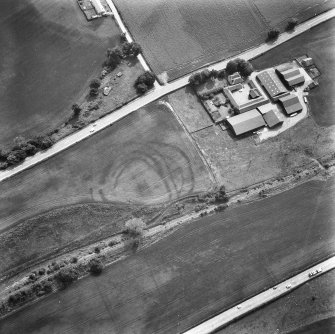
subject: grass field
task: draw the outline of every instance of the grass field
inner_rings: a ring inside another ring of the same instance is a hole
[[[0,332],[7,333],[99,333],[179,333],[215,314],[295,274],[334,253],[335,249],[333,241],[334,231],[333,219],[334,215],[335,183],[334,177],[326,182],[313,181],[271,198],[233,209],[229,209],[222,213],[204,218],[183,227],[168,237],[126,259],[111,266],[99,277],[89,277],[75,284],[69,289],[54,295],[1,321]]]
[[[218,334],[238,334],[242,333],[255,334],[283,333],[296,334],[330,334],[335,332],[335,271],[333,270],[325,274],[310,281],[297,289],[275,301],[248,315],[218,332]]]
[[[193,89],[188,86],[168,95],[167,100],[172,106],[180,119],[185,126],[187,130],[191,133],[213,125],[212,121],[202,105],[201,102],[195,93]]]
[[[291,174],[294,169],[308,163],[315,163],[317,158],[324,155],[333,153],[335,148],[335,142],[334,127],[320,129],[310,117],[305,119],[296,126],[275,137],[258,144],[252,135],[246,136],[242,138],[236,138],[233,134],[228,131],[224,131],[219,127],[211,127],[191,134],[199,146],[212,169],[219,183],[225,185],[227,190],[231,191],[273,178]]]
[[[125,23],[135,40],[142,45],[145,57],[156,75],[166,71],[170,80],[175,79],[211,62],[215,62],[239,53],[244,50],[262,43],[266,39],[268,28],[283,24],[278,22],[278,17],[284,22],[296,12],[305,10],[301,15],[297,15],[301,21],[313,16],[315,12],[321,12],[335,6],[335,1],[331,0],[327,2],[320,0],[285,0],[279,1],[257,0],[228,0],[224,1],[218,0],[197,1],[181,0],[147,0],[139,2],[131,0],[115,0],[116,5]],[[312,4],[321,4],[316,8],[306,10]]]
[[[308,99],[310,103],[311,110],[314,120],[321,126],[335,125],[335,116],[334,112],[335,106],[335,100],[334,91],[335,85],[334,81],[335,71],[335,57],[334,53],[335,45],[335,18],[315,27],[308,31],[281,45],[252,61],[255,68],[260,69],[264,68],[287,61],[305,54],[313,57],[315,63],[321,73],[319,80],[319,86],[311,91]]]
[[[102,228],[98,235],[107,230],[110,219],[110,232],[116,232],[123,226],[120,222],[120,215],[115,213],[116,208],[107,206],[113,202],[144,205],[160,204],[201,191],[210,190],[212,183],[209,174],[196,149],[168,107],[162,104],[154,103],[139,110],[99,133],[44,162],[12,178],[0,183],[0,229],[9,228],[20,221],[20,225],[7,231],[2,243],[3,248],[0,253],[0,272],[20,263],[25,259],[29,259],[33,256],[46,255],[45,247],[52,249],[66,245],[95,233],[100,223]],[[94,206],[90,207],[88,203],[105,203],[104,207]],[[50,233],[50,237],[44,239],[40,236]],[[85,204],[85,208],[76,207],[77,204]],[[22,242],[22,230],[25,238]]]
[[[76,0],[1,0],[0,27],[0,113],[1,117],[0,134],[0,145],[8,144],[15,136],[22,135],[28,137],[47,132],[63,122],[71,113],[71,106],[87,87],[88,81],[100,71],[106,49],[115,45],[119,40],[119,30],[114,21],[110,18],[87,22],[79,8]]]

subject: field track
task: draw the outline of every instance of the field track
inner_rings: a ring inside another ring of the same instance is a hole
[[[27,333],[33,334],[46,332],[59,333],[141,333],[145,334],[158,333],[179,333],[240,302],[294,275],[334,254],[334,242],[333,206],[335,191],[334,177],[326,182],[312,181],[281,194],[249,205],[227,210],[226,212],[205,218],[186,226],[164,239],[130,257],[111,266],[99,277],[89,277],[75,284],[69,289],[50,297],[3,320],[0,324],[0,331],[8,334]]]
[[[267,31],[272,27],[285,28],[288,18],[295,16],[302,22],[335,6],[334,0],[246,0],[228,0],[224,1],[218,0],[199,1],[181,0],[148,0],[138,3],[131,0],[114,0],[120,14],[134,39],[142,45],[145,57],[151,67],[156,74],[166,71],[171,81],[203,66],[235,55],[245,50],[260,44],[266,39]]]

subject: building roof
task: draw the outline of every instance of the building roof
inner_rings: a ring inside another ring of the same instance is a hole
[[[299,74],[299,75],[294,76],[287,79],[286,80],[287,83],[290,87],[296,85],[301,84],[305,82],[305,79],[303,75]]]
[[[266,90],[268,94],[272,97],[274,97],[287,92],[286,88],[284,87],[276,73],[271,71],[264,71],[257,75],[257,77],[261,84]]]
[[[257,88],[252,88],[254,89],[250,89],[249,93],[249,97],[252,99],[254,99],[260,96],[260,93]]]
[[[271,128],[272,128],[278,125],[283,123],[283,121],[279,119],[277,115],[273,109],[267,112],[268,113],[263,114],[263,117],[267,125]]]
[[[228,89],[232,92],[242,89],[243,87],[239,82],[238,84],[231,86],[228,87]]]
[[[234,85],[232,84],[237,84],[243,82],[243,80],[238,72],[237,72],[233,73],[234,74],[228,76],[228,80],[229,84]]]
[[[263,118],[259,112],[255,109],[249,111],[244,113],[227,119],[227,122],[231,127],[236,135],[240,135],[259,128],[265,126],[265,123]]]
[[[104,7],[101,3],[100,0],[91,0],[92,6],[93,4],[95,11],[96,9],[97,14],[100,14],[105,12],[106,11]]]
[[[300,70],[296,68],[290,68],[292,69],[280,70],[279,69],[279,73],[283,76],[283,78],[287,79],[295,76],[300,75]]]
[[[301,111],[303,107],[302,106],[297,96],[292,94],[290,94],[286,96],[279,99],[279,100],[283,106],[283,107],[285,111],[288,115]]]
[[[312,58],[310,57],[308,57],[306,58],[301,61],[304,66],[310,66],[314,64],[314,62]]]

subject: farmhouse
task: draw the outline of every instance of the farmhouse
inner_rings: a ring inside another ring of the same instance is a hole
[[[300,112],[303,108],[297,96],[292,94],[290,94],[288,95],[283,97],[279,99],[280,102],[283,107],[283,108],[287,115],[290,115],[297,112]]]
[[[276,72],[283,82],[289,87],[293,87],[293,86],[301,84],[305,82],[305,79],[298,68],[287,68],[285,69],[276,69]]]
[[[243,80],[239,73],[237,72],[236,72],[233,74],[228,76],[228,82],[231,86],[232,85],[238,84],[243,82]]]
[[[267,70],[260,73],[256,76],[261,85],[262,85],[269,96],[270,96],[273,101],[277,101],[279,98],[289,94],[289,93],[282,83],[279,78],[274,71],[275,70]]]
[[[265,121],[269,128],[273,128],[282,124],[283,122],[284,121],[279,119],[279,118],[273,109],[263,114],[263,117]]]
[[[257,88],[254,82],[250,79],[247,85],[243,86],[239,84],[227,87],[223,90],[226,96],[229,100],[233,107],[237,109],[239,113],[243,113],[248,111],[254,109],[259,106],[265,104],[269,102],[267,98],[263,95],[261,93]]]
[[[226,121],[228,125],[237,136],[241,135],[260,128],[265,126],[266,125],[262,116],[256,109],[254,109],[244,113],[227,119]]]

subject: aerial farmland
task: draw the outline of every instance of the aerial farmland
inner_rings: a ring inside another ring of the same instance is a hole
[[[318,329],[330,334],[334,328],[333,281],[335,265],[334,229],[335,167],[334,66],[335,0],[241,0],[235,1],[203,0],[69,0],[55,1],[25,0],[5,3],[0,18],[0,51],[3,60],[0,67],[1,122],[0,150],[0,334],[83,333],[144,334],[245,333],[265,334],[279,331],[286,334],[313,333]]]
[[[149,0],[138,2],[131,0],[115,0],[116,5],[135,40],[144,47],[144,54],[156,75],[166,71],[169,79],[173,80],[209,63],[233,56],[247,49],[262,43],[266,39],[267,31],[271,28],[281,27],[285,25],[290,17],[300,15],[299,20],[305,20],[334,6],[334,1],[296,0],[273,1],[261,0],[230,0],[224,1],[218,0],[200,1],[178,0],[167,1],[163,0]]]

